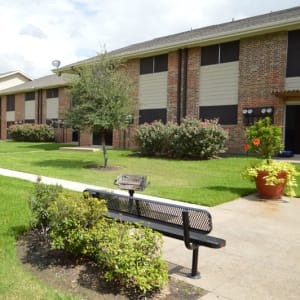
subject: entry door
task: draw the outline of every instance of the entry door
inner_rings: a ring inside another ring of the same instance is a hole
[[[300,105],[291,105],[286,107],[286,118],[285,139],[285,149],[287,150],[291,150],[296,154],[300,154]]]
[[[107,146],[112,146],[112,141],[113,137],[112,135],[112,131],[108,130],[105,133],[105,141]],[[93,145],[101,145],[101,138],[100,134],[97,134],[93,133]]]

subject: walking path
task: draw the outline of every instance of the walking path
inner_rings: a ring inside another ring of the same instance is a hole
[[[288,299],[300,299],[300,198],[284,198],[280,200],[265,201],[258,199],[254,194],[209,209],[213,218],[214,228],[212,235],[226,239],[227,247],[220,249],[209,249],[204,247],[199,249],[199,269],[202,277],[198,279],[190,279],[185,275],[190,271],[192,252],[185,248],[183,242],[165,237],[165,244],[163,250],[163,256],[169,263],[169,270],[171,275],[204,289],[209,293],[200,299],[207,300],[219,299],[244,300],[259,300],[272,299],[277,300]],[[86,188],[105,189],[102,187],[94,186],[81,183],[47,177],[42,176],[42,182],[49,184],[59,184],[66,188],[77,191],[82,191]],[[3,169],[0,168],[0,175],[19,178],[36,182],[37,175]],[[114,191],[118,193],[124,193],[121,191]],[[164,201],[174,201],[166,199]]]

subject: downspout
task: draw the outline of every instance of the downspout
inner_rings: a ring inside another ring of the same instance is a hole
[[[180,124],[181,116],[181,87],[182,69],[182,51],[180,48],[178,51],[178,72],[177,89],[177,123]]]
[[[187,86],[188,68],[188,49],[185,48],[184,51],[184,64],[183,81],[183,97],[182,110],[182,114],[183,118],[185,118],[187,114]]]

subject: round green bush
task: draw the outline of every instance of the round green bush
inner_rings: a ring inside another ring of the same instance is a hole
[[[8,128],[8,136],[15,141],[37,142],[47,142],[54,141],[54,130],[51,126],[43,124],[17,124],[19,125],[14,125]]]

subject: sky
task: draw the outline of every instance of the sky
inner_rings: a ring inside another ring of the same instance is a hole
[[[18,70],[33,78],[37,78],[51,74],[53,60],[59,60],[62,66],[95,56],[105,50],[109,51],[155,38],[189,30],[236,20],[300,5],[300,0],[179,0],[58,0],[0,0],[0,34],[1,38],[0,55],[0,74]]]

